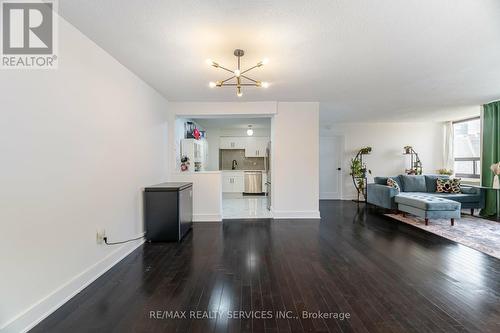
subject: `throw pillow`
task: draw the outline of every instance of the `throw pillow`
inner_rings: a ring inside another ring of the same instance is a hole
[[[400,188],[398,184],[394,179],[390,178],[388,178],[387,181],[387,185],[391,187],[396,189],[396,190],[400,191]]]
[[[454,178],[450,179],[437,179],[437,188],[436,192],[439,193],[448,193],[457,194],[461,193],[461,189],[460,186],[461,179],[459,178]]]
[[[402,183],[402,185],[404,192],[427,192],[426,181],[424,176],[422,175],[401,175]]]

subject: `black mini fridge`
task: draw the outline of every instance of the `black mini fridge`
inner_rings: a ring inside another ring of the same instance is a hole
[[[144,195],[145,224],[146,234],[146,240],[152,242],[179,242],[188,233],[192,226],[192,219],[193,215],[192,210],[192,183],[168,182],[144,188]]]

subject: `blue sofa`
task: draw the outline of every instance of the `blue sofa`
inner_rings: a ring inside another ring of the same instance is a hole
[[[367,202],[374,205],[384,208],[398,210],[398,204],[395,199],[397,195],[412,195],[425,194],[427,196],[452,200],[460,203],[462,209],[471,209],[472,215],[474,209],[482,209],[485,205],[485,197],[484,190],[471,186],[461,185],[461,189],[462,193],[458,194],[440,193],[436,192],[438,178],[449,178],[448,176],[438,175],[400,175],[391,177],[375,177],[374,182],[367,185]],[[386,185],[388,178],[394,179],[400,187],[401,193],[397,190]]]

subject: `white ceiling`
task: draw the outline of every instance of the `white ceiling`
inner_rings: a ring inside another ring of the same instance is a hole
[[[330,121],[410,120],[420,118],[446,118],[445,113],[459,106],[463,113],[472,113],[470,107],[500,98],[500,1],[496,0],[302,0],[200,0],[196,1],[136,0],[65,0],[59,2],[59,10],[62,16],[171,101],[319,101],[322,120]],[[243,65],[250,65],[266,56],[271,60],[267,67],[253,71],[254,78],[272,83],[268,90],[253,88],[245,89],[243,97],[238,100],[233,89],[209,89],[206,83],[226,77],[224,73],[205,64],[205,59],[212,58],[229,67],[235,67],[234,48],[244,48]]]

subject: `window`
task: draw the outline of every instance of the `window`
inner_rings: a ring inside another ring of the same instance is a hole
[[[471,119],[459,121],[453,123],[454,139],[454,169],[456,177],[473,178],[480,178],[480,126],[480,117]]]

